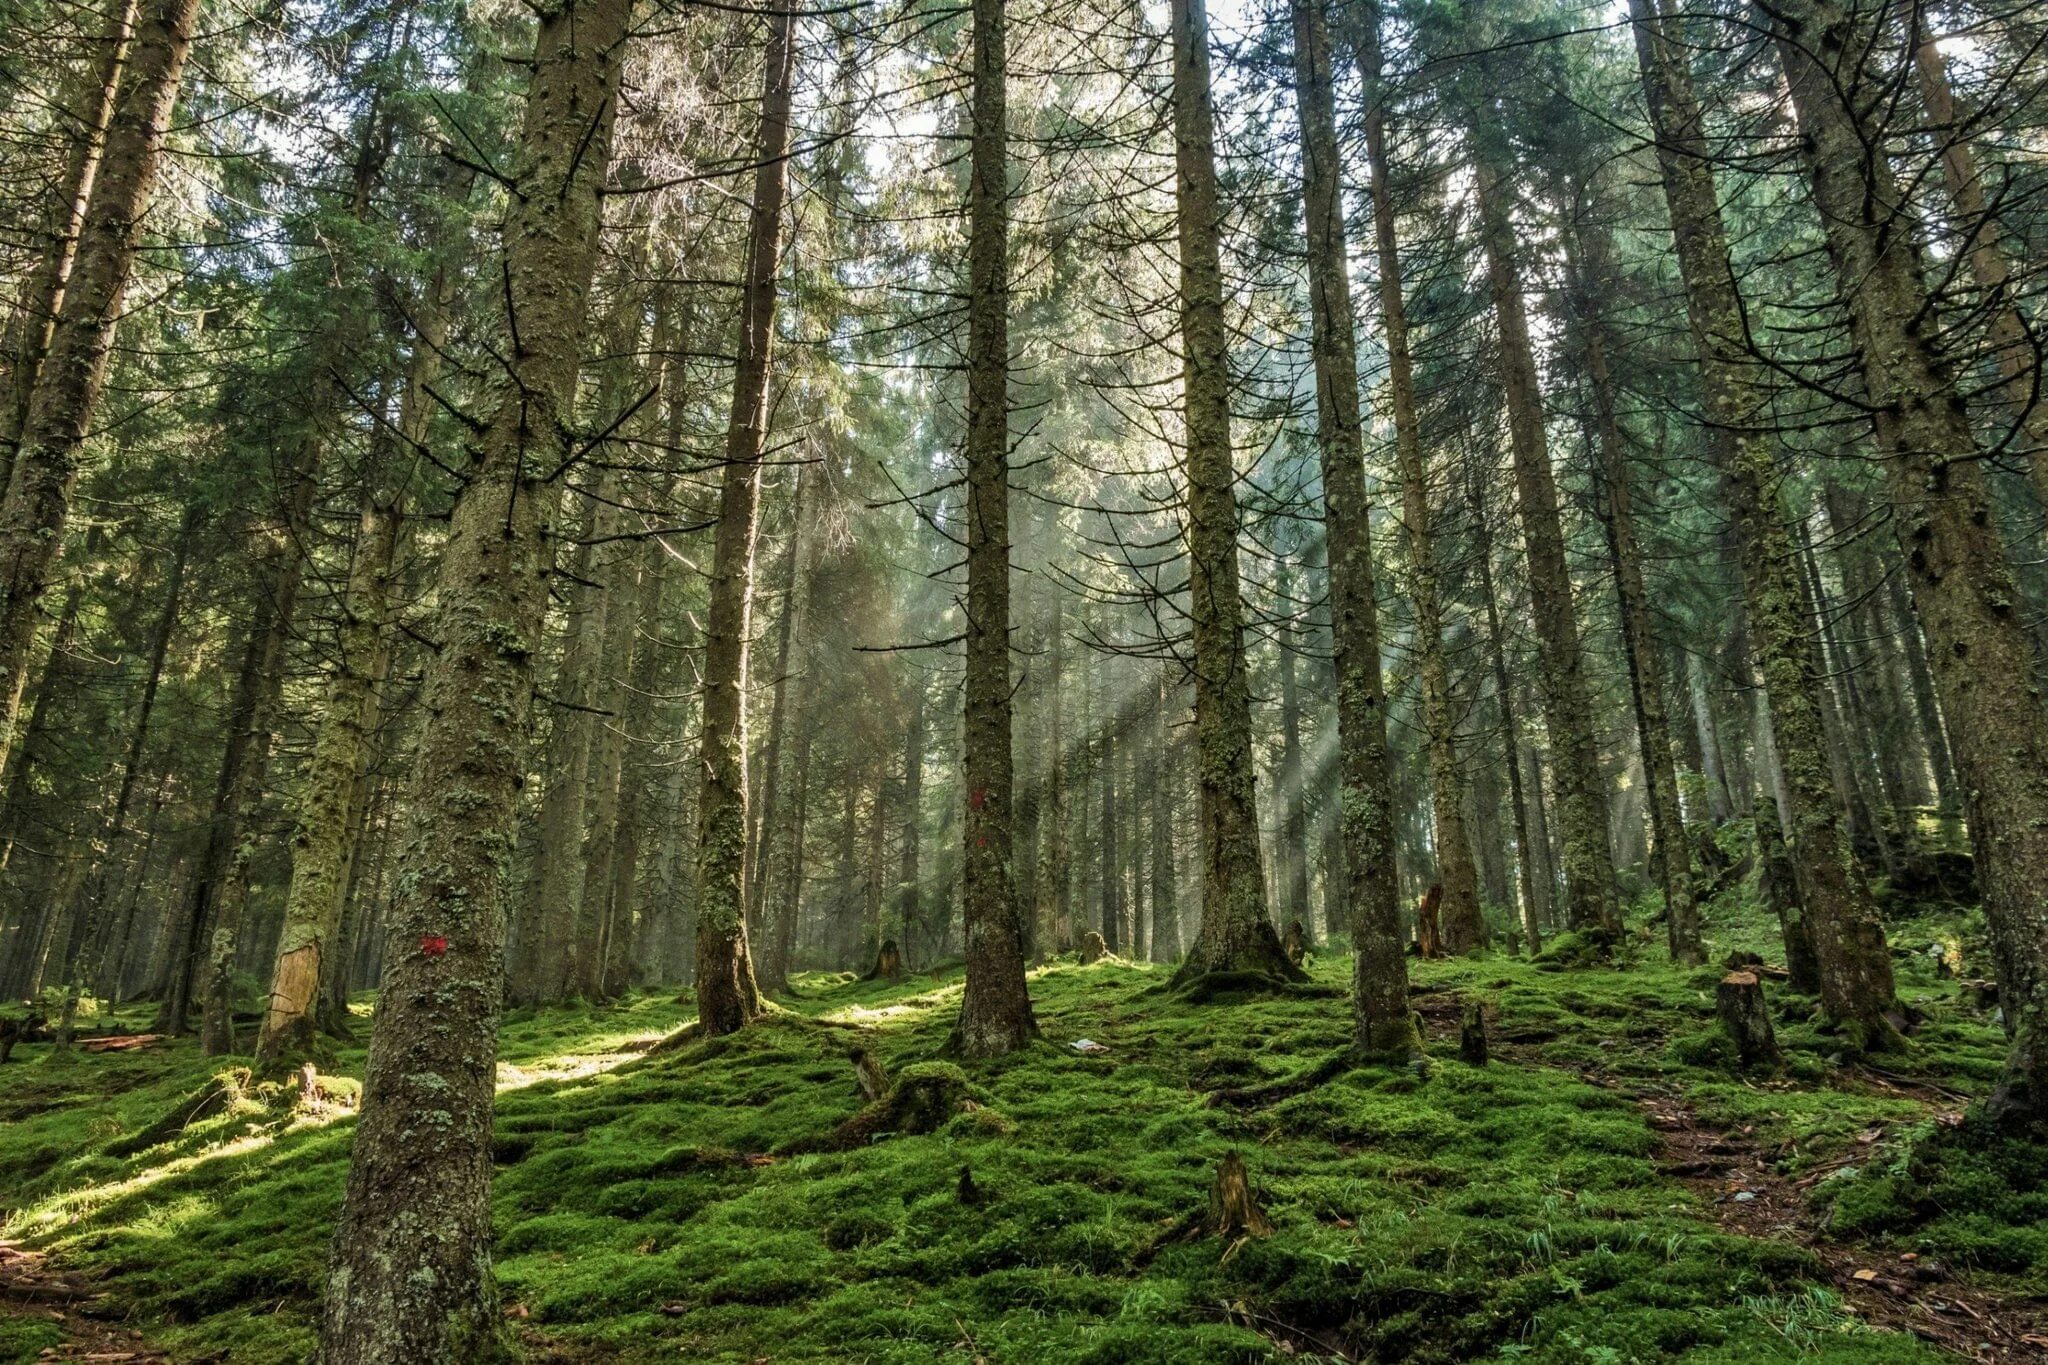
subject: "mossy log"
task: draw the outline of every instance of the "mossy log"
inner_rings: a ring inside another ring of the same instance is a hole
[[[107,1154],[119,1158],[132,1156],[174,1139],[193,1123],[225,1111],[248,1095],[254,1083],[253,1073],[247,1067],[233,1067],[220,1072],[197,1091],[181,1100],[157,1120],[130,1137],[108,1145]]]
[[[1717,990],[1717,1014],[1724,1029],[1733,1041],[1744,1069],[1775,1070],[1782,1062],[1759,976],[1751,971],[1732,971],[1723,978]]]
[[[932,1133],[956,1116],[980,1108],[966,1074],[957,1066],[943,1062],[928,1062],[906,1067],[878,1098],[871,1100],[862,1110],[822,1137],[800,1139],[780,1149],[786,1153],[851,1150],[889,1135],[919,1135]],[[872,1073],[859,1075],[864,1095],[881,1070],[878,1065]],[[856,1062],[857,1075],[861,1073],[860,1062]]]

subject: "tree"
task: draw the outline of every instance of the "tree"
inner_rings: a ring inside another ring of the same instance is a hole
[[[504,977],[505,881],[551,557],[548,530],[557,509],[601,222],[600,193],[610,161],[631,8],[628,0],[564,0],[540,13],[513,188],[503,231],[502,281],[510,343],[498,406],[478,436],[452,515],[438,579],[437,653],[428,670],[404,879],[390,913],[391,953],[367,1063],[362,1105],[326,1289],[320,1353],[331,1364],[482,1357],[502,1330],[490,1268],[490,1172],[497,1027]]]

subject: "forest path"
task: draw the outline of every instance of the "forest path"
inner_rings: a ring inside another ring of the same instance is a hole
[[[1816,1184],[1852,1161],[1844,1157],[1796,1178],[1781,1171],[1772,1150],[1749,1130],[1710,1123],[1673,1089],[1587,1067],[1578,1073],[1584,1081],[1627,1095],[1640,1106],[1659,1139],[1655,1160],[1658,1172],[1685,1185],[1695,1195],[1705,1216],[1732,1235],[1792,1243],[1813,1255],[1847,1310],[1871,1326],[1913,1335],[1960,1358],[1995,1365],[2040,1365],[2048,1360],[2048,1303],[2029,1296],[2007,1295],[1958,1283],[1944,1265],[1907,1253],[1837,1241],[1827,1231],[1825,1211],[1814,1207],[1807,1196]],[[1465,1001],[1460,991],[1418,991],[1414,1004],[1429,1039],[1457,1040]],[[1921,1100],[1939,1122],[1956,1123],[1966,1096],[1874,1072],[1865,1078],[1878,1087]],[[1544,1065],[1539,1046],[1504,1038],[1490,1006],[1487,1015],[1494,1057],[1516,1064]],[[1881,1140],[1882,1128],[1858,1135],[1864,1146]]]
[[[7,1345],[36,1349],[36,1339],[53,1335],[57,1339],[39,1348],[35,1360],[61,1362],[167,1362],[172,1358],[148,1346],[140,1334],[109,1319],[119,1311],[109,1295],[52,1269],[43,1254],[0,1240],[0,1330],[7,1332]]]

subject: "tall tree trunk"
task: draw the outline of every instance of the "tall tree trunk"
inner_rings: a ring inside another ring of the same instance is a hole
[[[38,634],[40,604],[63,546],[71,496],[84,462],[86,438],[106,380],[108,360],[198,15],[199,0],[149,0],[140,15],[77,236],[74,259],[36,379],[0,512],[0,772],[11,756],[23,691]]]
[[[1566,919],[1570,928],[1618,934],[1621,921],[1607,810],[1555,482],[1548,451],[1538,373],[1529,334],[1507,184],[1502,182],[1491,150],[1482,148],[1474,171],[1484,249],[1500,343],[1513,466],[1526,551],[1532,608],[1540,643],[1538,672],[1555,766],[1566,885]],[[1478,140],[1484,144],[1492,134],[1478,129]]]
[[[1199,823],[1204,890],[1198,935],[1174,980],[1182,985],[1214,972],[1248,972],[1286,979],[1303,976],[1287,959],[1267,916],[1256,806],[1252,732],[1238,565],[1238,522],[1225,317],[1206,0],[1171,0],[1180,319],[1185,437],[1186,530],[1199,780]]]
[[[805,507],[809,466],[798,469],[791,500],[789,536],[777,594],[781,605],[777,624],[772,689],[767,738],[762,757],[762,796],[751,844],[751,866],[747,882],[749,898],[747,913],[750,935],[760,932],[765,944],[771,937],[763,921],[768,885],[768,858],[776,833],[781,791],[783,746],[790,722],[791,657],[802,597],[812,566],[805,563]],[[764,987],[774,990],[786,989],[786,962],[773,964],[777,970],[769,971],[771,951],[758,966]]]
[[[2048,711],[2037,688],[2017,684],[2033,676],[2034,658],[2010,564],[1992,517],[1974,433],[1939,330],[1925,322],[1934,309],[1917,257],[1912,210],[1900,201],[1877,121],[1891,86],[1887,77],[1864,66],[1885,18],[1826,0],[1791,0],[1768,17],[1790,85],[1814,201],[1825,228],[1890,483],[1894,528],[1906,557],[1915,607],[1929,635],[1935,684],[1948,717],[1999,979],[2001,1006],[2013,1044],[1992,1110],[2048,1119]]]
[[[1044,785],[1043,809],[1039,823],[1038,868],[1034,883],[1037,900],[1034,910],[1036,956],[1042,961],[1071,949],[1070,872],[1066,706],[1063,696],[1065,637],[1061,599],[1055,596],[1049,633],[1047,697],[1048,725],[1048,762]]]
[[[2043,384],[2038,343],[2020,308],[2004,227],[1989,202],[1970,132],[1971,121],[1959,107],[1948,76],[1947,62],[1926,22],[1924,0],[1898,0],[1899,15],[1911,38],[1916,85],[1940,152],[1942,183],[1951,204],[1951,225],[1963,240],[1961,250],[1984,300],[1989,340],[2006,409],[2003,415],[2013,426],[2028,457],[2037,497],[2048,508],[2048,402],[2038,390]]]
[[[71,131],[64,176],[46,186],[39,256],[24,285],[6,355],[11,400],[0,406],[0,489],[5,489],[27,420],[35,385],[51,341],[66,286],[76,261],[83,223],[104,148],[135,23],[138,0],[113,0],[88,79],[82,70],[76,85],[59,106]]]
[[[379,694],[391,660],[386,623],[400,524],[400,511],[372,493],[365,497],[348,580],[335,669],[314,749],[304,777],[298,824],[293,837],[293,873],[256,1056],[266,1066],[312,1049],[320,989],[337,938],[367,792],[365,781],[379,709]]]
[[[1014,790],[1009,632],[1010,628],[1008,244],[1010,191],[1007,110],[1007,20],[1003,0],[973,0],[969,217],[966,476],[968,489],[963,762],[966,808],[963,830],[963,924],[966,949],[966,984],[951,1044],[966,1057],[994,1057],[1022,1047],[1038,1034],[1025,978],[1024,937],[1012,874]]]
[[[759,134],[744,279],[740,347],[727,437],[706,624],[697,889],[696,984],[700,1025],[706,1037],[734,1032],[759,1015],[762,1008],[746,933],[747,746],[744,701],[747,692],[758,504],[785,193],[795,18],[789,10],[769,15]]]
[[[92,952],[102,932],[105,907],[115,890],[109,880],[118,847],[126,833],[128,811],[141,768],[169,644],[181,610],[191,547],[199,526],[202,505],[194,501],[184,513],[166,577],[164,599],[150,637],[142,691],[138,700],[120,780],[97,844],[98,858],[81,900],[71,911],[72,931],[63,962],[65,997],[55,1039],[58,1049],[69,1047],[81,993],[89,975],[88,958],[96,964],[97,954]]]
[[[1368,495],[1364,480],[1362,428],[1339,153],[1335,124],[1329,10],[1325,0],[1292,0],[1296,104],[1302,129],[1313,354],[1316,378],[1319,463],[1324,492],[1323,513],[1329,582],[1339,770],[1336,819],[1341,829],[1341,855],[1329,872],[1336,882],[1331,929],[1346,930],[1353,945],[1353,1048],[1362,1056],[1404,1061],[1421,1047],[1408,1004],[1408,982],[1401,935],[1390,772]],[[1389,331],[1398,324],[1398,282]],[[1369,14],[1376,54],[1376,9]],[[1376,102],[1368,118],[1384,120]]]
[[[1674,962],[1687,967],[1705,962],[1691,860],[1679,798],[1671,732],[1664,697],[1664,682],[1633,513],[1632,474],[1608,361],[1608,336],[1597,300],[1610,296],[1610,252],[1602,229],[1596,227],[1582,243],[1567,231],[1576,319],[1591,397],[1605,494],[1605,523],[1619,602],[1624,652],[1628,668],[1655,845],[1656,869],[1664,895],[1668,946]]]
[[[266,1067],[312,1049],[330,976],[346,972],[342,923],[372,791],[368,777],[391,657],[390,605],[404,519],[406,478],[393,467],[412,458],[379,439],[365,482],[327,700],[306,772],[292,847],[292,877],[255,1056]],[[409,453],[424,445],[430,412],[426,390],[439,372],[454,274],[445,268],[437,271],[419,320],[398,414],[396,436]]]
[[[1301,706],[1294,649],[1283,640],[1278,645],[1281,688],[1281,728],[1282,750],[1277,795],[1279,807],[1280,882],[1277,912],[1282,929],[1288,921],[1299,920],[1305,924],[1310,920],[1305,766],[1301,735]]]
[[[911,680],[909,711],[905,726],[900,869],[895,896],[898,922],[902,927],[901,948],[907,959],[911,952],[913,936],[922,930],[924,923],[921,877],[921,834],[926,732],[924,681],[921,673]],[[933,944],[932,958],[937,956],[937,944]]]
[[[627,0],[563,0],[542,10],[504,235],[503,291],[511,321],[506,384],[454,503],[438,581],[437,652],[428,666],[413,795],[413,827],[389,917],[387,958],[349,1174],[326,1285],[320,1357],[328,1365],[484,1358],[494,1352],[503,1328],[490,1269],[491,1128],[498,1020],[504,975],[505,884],[519,787],[525,770],[533,667],[545,611],[555,517],[601,225],[600,192],[607,173],[631,7]]]
[[[1178,898],[1176,893],[1172,805],[1173,752],[1167,724],[1170,691],[1168,673],[1162,668],[1158,675],[1156,696],[1152,710],[1154,767],[1148,783],[1151,828],[1150,856],[1152,918],[1151,961],[1175,962],[1182,952]]]
[[[1720,730],[1715,716],[1704,657],[1698,652],[1688,650],[1685,658],[1689,699],[1702,757],[1702,774],[1706,789],[1706,801],[1709,817],[1716,824],[1726,823],[1733,815],[1732,795],[1722,752]]]
[[[1523,774],[1523,743],[1492,572],[1493,545],[1488,510],[1476,464],[1467,463],[1466,490],[1476,542],[1473,552],[1487,627],[1487,644],[1502,721],[1502,747],[1514,817],[1518,876],[1521,894],[1521,918],[1532,956],[1542,950],[1544,926],[1551,916],[1551,883],[1546,862],[1547,834],[1542,828],[1540,806],[1532,810],[1532,801],[1540,803],[1540,793],[1526,792]]]
[[[1439,918],[1445,952],[1460,955],[1484,944],[1488,935],[1478,899],[1477,873],[1464,816],[1464,784],[1456,749],[1456,713],[1444,640],[1444,619],[1429,496],[1429,473],[1417,408],[1389,153],[1387,108],[1391,97],[1383,72],[1379,0],[1362,6],[1363,31],[1356,58],[1367,95],[1364,126],[1384,335],[1410,576],[1430,784],[1437,883],[1442,887]],[[1342,269],[1341,236],[1338,254],[1323,270]],[[1333,129],[1328,154],[1337,155]],[[1327,213],[1342,214],[1334,200]],[[1297,7],[1297,46],[1302,25]]]
[[[1631,0],[1641,71],[1658,138],[1658,158],[1704,384],[1707,438],[1733,519],[1742,567],[1746,631],[1762,680],[1777,771],[1784,778],[1779,800],[1810,933],[1820,961],[1823,1009],[1833,1021],[1850,1029],[1860,1046],[1887,1046],[1896,1035],[1885,1015],[1895,997],[1889,954],[1860,871],[1854,866],[1839,803],[1826,764],[1816,668],[1805,631],[1795,547],[1780,504],[1781,472],[1768,440],[1769,402],[1747,378],[1747,329],[1717,195],[1703,120],[1687,69],[1669,41],[1655,0]]]

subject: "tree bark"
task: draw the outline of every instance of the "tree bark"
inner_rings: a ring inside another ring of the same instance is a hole
[[[1009,636],[1010,627],[1008,246],[1010,191],[1007,108],[1007,18],[1003,0],[974,0],[971,10],[973,67],[969,180],[969,330],[967,354],[967,568],[963,756],[966,809],[963,827],[963,918],[966,949],[966,984],[951,1046],[968,1057],[991,1057],[1021,1048],[1038,1034],[1025,977],[1024,938],[1012,875],[1014,794]]]
[[[1608,335],[1595,301],[1610,294],[1611,282],[1606,278],[1611,257],[1602,230],[1595,228],[1591,239],[1574,251],[1571,232],[1567,238],[1579,336],[1591,395],[1605,497],[1606,528],[1619,601],[1624,652],[1628,668],[1655,843],[1656,870],[1664,894],[1668,945],[1674,963],[1691,967],[1705,962],[1691,862],[1679,797],[1671,731],[1665,704],[1662,670],[1633,512],[1632,475],[1608,360]]]
[[[1746,329],[1699,106],[1688,71],[1665,35],[1656,0],[1631,0],[1641,71],[1658,138],[1658,159],[1701,369],[1710,454],[1720,470],[1742,564],[1746,631],[1763,681],[1770,735],[1783,783],[1780,799],[1807,919],[1821,970],[1823,1011],[1862,1047],[1890,1046],[1896,1032],[1885,1017],[1895,995],[1888,950],[1860,871],[1854,866],[1836,793],[1827,771],[1815,662],[1804,629],[1795,547],[1780,506],[1781,473],[1769,442],[1769,400],[1747,378]]]
[[[747,745],[744,700],[747,694],[758,508],[785,193],[795,20],[791,11],[770,14],[743,293],[740,346],[726,444],[707,613],[698,838],[696,985],[700,1026],[706,1037],[732,1033],[759,1015],[762,1008],[746,933]]]
[[[326,1365],[380,1365],[399,1360],[483,1359],[498,1353],[503,1329],[490,1268],[491,1125],[498,1019],[504,975],[505,884],[519,786],[525,769],[533,667],[545,610],[551,549],[548,529],[556,513],[601,222],[600,191],[607,173],[631,8],[627,0],[562,0],[541,10],[504,240],[503,294],[512,321],[505,387],[456,497],[439,577],[438,651],[428,666],[413,796],[414,822],[388,923],[390,942],[349,1175],[326,1286],[320,1357]]]
[[[1917,256],[1912,210],[1901,202],[1876,121],[1891,81],[1865,64],[1880,41],[1884,10],[1867,2],[1853,10],[1829,0],[1790,0],[1767,18],[1789,81],[1814,203],[1822,220],[1890,483],[1894,528],[1905,553],[1915,608],[1929,635],[1935,684],[1947,716],[1997,967],[2002,1007],[2013,1046],[1991,1109],[2037,1119],[2048,1117],[2048,713],[2037,688],[2017,684],[2033,676],[2034,658],[2008,556],[1991,513],[1974,432],[1939,330],[1925,322],[1934,309]]]
[[[1507,189],[1489,152],[1483,149],[1474,168],[1484,250],[1500,342],[1514,475],[1525,542],[1533,614],[1540,643],[1538,670],[1553,753],[1563,847],[1567,923],[1571,928],[1618,934],[1621,923],[1606,804],[1556,487],[1547,445],[1539,380],[1528,328]]]
[[[1220,230],[1206,0],[1171,0],[1171,12],[1181,347],[1185,434],[1186,533],[1198,756],[1199,820],[1203,874],[1202,916],[1196,939],[1174,980],[1183,986],[1214,972],[1248,972],[1280,979],[1298,979],[1302,971],[1288,963],[1266,911],[1256,803],[1251,721],[1238,566],[1238,515],[1220,250]]]
[[[78,231],[74,259],[37,376],[0,511],[0,773],[8,763],[39,626],[39,607],[62,549],[71,496],[84,462],[86,438],[106,381],[108,361],[199,11],[199,0],[151,0],[140,15]]]
[[[109,11],[89,83],[83,79],[59,106],[72,130],[64,176],[46,187],[41,250],[24,286],[10,340],[8,378],[12,401],[0,407],[0,490],[6,486],[27,420],[36,382],[51,341],[66,286],[76,262],[84,220],[103,152],[136,19],[137,0],[115,0]]]
[[[1311,292],[1311,343],[1316,372],[1318,448],[1329,581],[1340,777],[1337,817],[1342,829],[1337,904],[1353,947],[1353,1048],[1362,1056],[1403,1061],[1421,1049],[1408,1005],[1408,981],[1401,941],[1390,769],[1368,495],[1363,475],[1363,420],[1359,402],[1355,328],[1350,294],[1340,158],[1335,123],[1329,11],[1326,0],[1292,0],[1296,98],[1303,139],[1304,195]],[[1389,331],[1399,326],[1399,284],[1395,281]],[[1368,119],[1383,119],[1376,86]],[[1383,246],[1393,240],[1389,223],[1381,229]],[[1376,26],[1371,41],[1377,75]]]
[[[1477,871],[1464,815],[1465,791],[1456,746],[1456,712],[1445,645],[1444,618],[1429,493],[1429,471],[1418,412],[1388,144],[1390,90],[1384,76],[1379,0],[1363,5],[1357,63],[1367,94],[1364,128],[1382,315],[1408,563],[1431,797],[1437,884],[1443,888],[1440,916],[1445,951],[1457,956],[1485,944],[1488,934],[1479,902]],[[1338,154],[1333,126],[1327,153],[1333,158]],[[1341,215],[1341,207],[1334,201],[1326,213]],[[1297,47],[1300,43],[1301,19],[1296,17]],[[1341,235],[1336,262],[1344,260]]]

